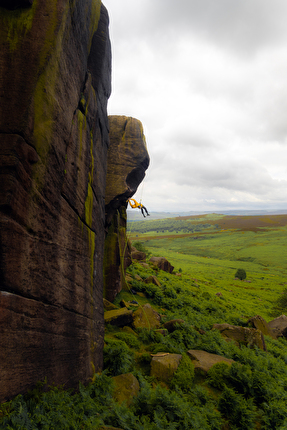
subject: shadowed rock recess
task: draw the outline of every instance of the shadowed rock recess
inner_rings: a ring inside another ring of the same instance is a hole
[[[38,380],[48,379],[48,383],[63,384],[67,387],[78,385],[78,381],[87,382],[95,370],[101,369],[104,329],[103,306],[103,254],[105,235],[105,199],[107,151],[109,142],[106,106],[110,91],[110,44],[108,32],[108,13],[99,0],[70,1],[66,0],[2,1],[0,3],[0,270],[0,401],[30,389]]]

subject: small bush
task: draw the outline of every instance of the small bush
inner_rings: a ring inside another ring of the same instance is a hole
[[[193,384],[194,376],[194,366],[190,358],[185,354],[183,354],[180,364],[172,379],[170,386],[175,389],[176,389],[176,387],[180,388],[183,392],[188,392],[191,388]]]
[[[242,430],[250,430],[255,428],[255,409],[253,405],[251,400],[247,401],[243,396],[237,393],[231,388],[225,387],[223,392],[219,399],[218,408],[221,413],[236,427],[234,428],[239,428]],[[238,425],[241,427],[237,427]]]
[[[226,380],[229,373],[229,367],[231,366],[224,362],[222,362],[215,364],[208,372],[208,376],[207,380],[210,385],[215,388],[221,390],[223,390],[226,384]]]
[[[280,316],[280,315],[285,313],[287,309],[287,289],[285,288],[282,293],[279,297],[275,302],[272,312],[272,316]]]
[[[235,277],[241,280],[247,279],[246,278],[246,271],[243,269],[241,268],[237,270],[235,274]]]
[[[141,345],[140,340],[139,342],[138,337],[131,333],[127,333],[121,332],[123,333],[117,333],[116,332],[115,337],[121,340],[126,343],[129,347],[135,349],[139,349]]]
[[[131,352],[126,343],[120,340],[106,339],[107,344],[104,348],[104,368],[108,371],[111,376],[116,376],[121,374],[126,373],[132,370],[134,363],[134,354]]]

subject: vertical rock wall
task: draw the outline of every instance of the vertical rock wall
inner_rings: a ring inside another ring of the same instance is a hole
[[[145,177],[145,172],[149,165],[149,156],[147,150],[143,127],[140,121],[134,118],[123,116],[109,116],[110,134],[110,146],[108,152],[108,163],[106,187],[106,221],[107,235],[105,243],[104,274],[104,295],[107,300],[112,301],[125,285],[125,279],[124,272],[130,261],[129,255],[130,251],[126,235],[126,214],[127,200],[134,195],[139,185]]]
[[[48,377],[48,383],[63,384],[67,387],[77,385],[78,381],[87,382],[95,370],[101,368],[103,340],[102,276],[105,214],[104,205],[107,149],[109,140],[106,107],[110,91],[110,48],[107,12],[99,0],[58,0],[0,1],[0,258],[0,401],[31,388],[38,381]]]

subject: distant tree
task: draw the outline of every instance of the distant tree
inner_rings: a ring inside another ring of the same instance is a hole
[[[246,272],[245,270],[240,268],[240,270],[239,268],[235,274],[235,277],[241,280],[247,279],[246,278]]]

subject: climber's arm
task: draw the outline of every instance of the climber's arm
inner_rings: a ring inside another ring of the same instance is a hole
[[[132,208],[136,208],[139,207],[139,203],[134,199],[129,199],[128,201],[130,205]],[[134,203],[131,202],[133,201]]]

